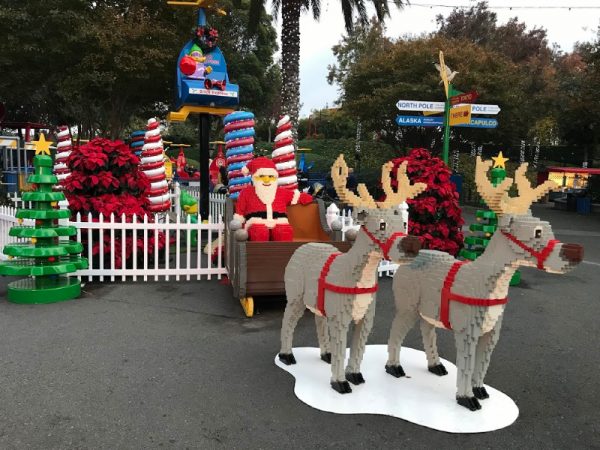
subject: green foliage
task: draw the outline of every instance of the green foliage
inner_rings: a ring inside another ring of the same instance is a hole
[[[9,119],[43,121],[50,124],[67,123],[80,126],[81,135],[88,137],[100,133],[115,138],[122,134],[132,118],[165,114],[174,94],[176,61],[182,47],[190,37],[195,18],[193,8],[174,8],[166,3],[147,0],[121,0],[89,2],[85,0],[33,0],[25,2],[11,2],[0,9],[0,16],[5,32],[0,40],[0,62],[4,68],[0,83],[0,101],[6,102]],[[231,80],[241,85],[241,106],[263,113],[267,111],[277,96],[279,75],[272,58],[276,48],[276,33],[269,16],[263,13],[257,23],[258,33],[251,38],[247,32],[246,20],[249,2],[242,1],[236,7],[236,12],[222,18],[213,15],[209,17],[219,29],[222,49],[227,61]],[[232,3],[224,3],[223,8],[232,9]]]
[[[298,126],[298,133],[299,139],[316,139],[323,138],[328,139],[353,138],[356,136],[357,124],[354,119],[338,109],[322,109],[324,110],[314,111],[309,118],[300,119]]]
[[[433,63],[438,62],[438,52],[443,49],[446,63],[453,69],[459,72],[454,81],[455,87],[461,91],[476,90],[480,93],[478,103],[499,104],[502,110],[498,116],[499,126],[496,130],[452,128],[451,148],[462,147],[472,143],[497,146],[516,159],[521,139],[531,144],[536,138],[543,147],[569,144],[568,153],[584,148],[590,157],[579,150],[578,163],[583,159],[592,160],[600,141],[600,41],[578,45],[572,54],[563,55],[548,45],[546,30],[538,28],[529,29],[515,17],[504,24],[499,24],[495,13],[489,10],[484,1],[472,7],[454,10],[446,17],[439,16],[437,20],[439,29],[430,35],[390,40],[376,23],[357,27],[332,48],[338,62],[329,68],[328,82],[340,85],[339,103],[344,113],[362,121],[364,133],[372,132],[388,143],[402,147],[424,147],[439,151],[441,147],[441,132],[434,128],[398,127],[393,119],[400,113],[394,105],[399,99],[444,100],[444,95]]]

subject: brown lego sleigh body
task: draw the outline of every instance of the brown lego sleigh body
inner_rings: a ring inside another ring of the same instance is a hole
[[[266,242],[236,241],[235,232],[229,228],[229,224],[233,217],[235,202],[228,198],[226,205],[225,214],[225,263],[233,290],[233,296],[239,299],[247,316],[252,317],[254,313],[254,296],[285,296],[284,273],[290,258],[297,248],[304,244],[311,242],[319,242],[330,243],[345,253],[350,247],[350,243],[341,241],[341,233],[330,230],[325,219],[325,208],[321,199],[307,205],[297,205],[289,206],[287,210],[288,219],[294,231],[294,240],[290,242]]]

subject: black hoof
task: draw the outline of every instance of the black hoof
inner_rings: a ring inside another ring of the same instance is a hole
[[[482,400],[489,398],[489,395],[486,390],[485,387],[481,386],[483,387],[474,387],[472,388],[473,392],[475,398]]]
[[[447,375],[448,373],[443,364],[439,363],[439,364],[429,367],[428,368],[429,372],[430,372],[436,375],[441,376]]]
[[[463,396],[465,397],[457,397],[457,403],[462,406],[463,406],[472,411],[475,411],[481,409],[481,406],[477,398],[473,397],[469,397]]]
[[[351,387],[347,381],[332,381],[331,383],[331,387],[336,391],[341,394],[351,393],[352,391]]]
[[[405,373],[401,365],[386,365],[385,368],[386,372],[391,375],[397,378],[399,378],[405,376]]]
[[[294,356],[292,353],[288,354],[281,353],[277,356],[279,356],[279,360],[285,364],[288,365],[296,364],[296,361]]]
[[[329,364],[331,364],[331,353],[328,352],[320,355],[321,360]]]
[[[356,373],[347,373],[345,374],[346,380],[355,385],[358,385],[366,382],[363,376],[360,372]]]

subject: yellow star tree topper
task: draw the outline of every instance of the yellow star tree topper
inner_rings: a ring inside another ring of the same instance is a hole
[[[51,141],[46,141],[45,137],[43,133],[40,133],[40,136],[38,140],[33,142],[35,145],[35,153],[36,155],[43,154],[49,155],[51,154],[50,150],[50,146],[54,143]]]
[[[493,162],[494,160],[493,168],[500,168],[505,169],[505,163],[510,159],[503,157],[502,151],[500,151],[497,157],[492,157]]]

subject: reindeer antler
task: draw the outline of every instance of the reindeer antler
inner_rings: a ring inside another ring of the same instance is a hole
[[[518,197],[508,197],[506,200],[505,213],[522,214],[526,213],[532,203],[538,200],[544,195],[551,190],[558,188],[558,184],[551,180],[548,180],[535,188],[532,188],[530,183],[525,174],[529,163],[523,163],[515,172],[515,181],[518,191]]]
[[[491,210],[497,214],[502,214],[505,201],[508,196],[507,192],[513,182],[513,178],[506,178],[497,186],[493,186],[487,177],[487,173],[493,161],[482,161],[481,157],[477,156],[476,160],[475,181],[478,192]]]
[[[381,177],[382,187],[386,195],[386,200],[383,202],[378,202],[378,208],[385,208],[397,206],[407,200],[415,197],[425,190],[428,186],[424,183],[416,183],[411,185],[407,175],[406,176],[407,161],[402,162],[397,171],[397,179],[398,185],[397,192],[394,192],[391,183],[390,173],[394,164],[390,161],[382,166],[382,175]]]
[[[491,161],[482,161],[481,157],[477,156],[476,165],[475,180],[478,192],[492,211],[499,215],[504,214],[522,214],[526,213],[532,203],[536,201],[549,191],[558,187],[555,182],[548,180],[536,188],[532,188],[525,175],[528,165],[527,163],[522,163],[515,172],[515,178],[518,191],[518,197],[509,197],[508,191],[513,183],[513,178],[505,178],[499,185],[494,187],[489,180],[487,176],[487,172],[492,163]]]
[[[346,184],[349,170],[347,165],[345,162],[343,154],[340,154],[334,163],[331,170],[331,175],[335,189],[341,201],[349,204],[355,207],[363,207],[372,209],[376,209],[377,205],[364,184],[360,183],[357,188],[359,195],[358,196],[348,189],[346,188]]]

